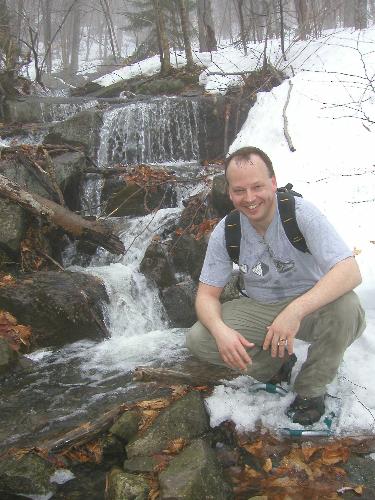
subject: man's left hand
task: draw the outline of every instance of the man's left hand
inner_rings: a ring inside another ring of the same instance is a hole
[[[263,349],[266,350],[271,346],[271,356],[274,357],[278,356],[283,358],[284,356],[286,348],[290,356],[293,352],[294,344],[294,339],[300,327],[300,321],[296,313],[287,307],[282,311],[278,315],[273,322],[267,329],[268,330],[263,345]]]

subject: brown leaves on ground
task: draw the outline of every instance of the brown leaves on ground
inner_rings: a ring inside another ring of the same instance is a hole
[[[0,287],[5,286],[11,285],[15,283],[16,281],[14,277],[8,274],[3,274],[1,275],[0,276]]]
[[[0,337],[4,338],[9,344],[12,349],[18,352],[22,346],[28,347],[30,342],[31,332],[31,327],[23,325],[17,323],[17,319],[8,312],[6,311],[0,310]]]
[[[245,465],[227,468],[236,498],[244,498],[256,492],[265,496],[265,498],[280,500],[296,500],[304,497],[312,500],[324,498],[328,500],[340,498],[339,494],[351,490],[361,496],[364,486],[349,484],[346,478],[348,473],[339,465],[347,462],[350,456],[350,448],[343,442],[330,442],[326,443],[314,442],[292,443],[285,441],[280,441],[270,435],[263,435],[257,439],[247,443],[242,437],[239,442]],[[245,463],[249,461],[257,465],[251,466]]]
[[[93,463],[97,464],[101,463],[103,451],[102,446],[100,440],[96,440],[85,444],[78,447],[73,447],[67,451],[61,454],[66,458],[74,462],[87,463]]]
[[[139,187],[146,188],[151,191],[161,185],[165,183],[175,182],[176,179],[175,176],[166,170],[152,167],[147,165],[141,164],[135,168],[131,169],[128,174],[123,174],[124,180],[128,183],[133,183],[138,185]]]

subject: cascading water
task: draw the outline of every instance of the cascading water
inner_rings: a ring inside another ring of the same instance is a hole
[[[130,165],[145,163],[152,164],[161,164],[198,162],[199,156],[199,100],[165,97],[133,102],[109,110],[104,113],[97,158],[98,168],[109,167],[117,163],[123,163]],[[94,215],[100,215],[100,198],[103,181],[92,175],[87,178],[82,191],[82,204],[87,213]]]
[[[15,442],[24,445],[35,442],[40,434],[72,427],[91,418],[95,418],[110,405],[127,401],[140,396],[142,389],[135,389],[131,382],[130,371],[140,365],[162,365],[184,357],[184,335],[182,329],[168,329],[166,317],[156,289],[152,288],[137,268],[152,237],[170,226],[174,221],[180,209],[164,209],[142,218],[124,219],[120,236],[128,250],[124,256],[117,258],[103,250],[98,253],[91,268],[70,268],[70,270],[90,273],[99,277],[104,281],[110,301],[106,312],[107,324],[112,336],[103,342],[81,341],[56,350],[37,351],[29,357],[36,365],[22,377],[9,380],[4,384],[2,397],[0,401],[0,443],[6,447]]]
[[[124,256],[116,257],[100,249],[88,268],[69,268],[99,276],[104,281],[110,301],[106,311],[107,325],[112,337],[102,342],[81,341],[56,350],[37,351],[29,357],[36,362],[34,367],[20,379],[11,379],[4,385],[3,396],[0,402],[0,440],[6,448],[11,444],[24,445],[35,442],[43,435],[72,427],[97,416],[110,405],[142,397],[142,390],[149,392],[144,397],[150,397],[149,388],[143,389],[131,383],[131,370],[140,365],[162,365],[185,357],[184,332],[180,329],[168,329],[165,312],[156,289],[152,287],[138,270],[139,264],[148,245],[154,235],[162,232],[174,223],[181,208],[159,210],[144,217],[117,219],[121,237],[127,250]],[[114,109],[105,113],[98,161],[102,166],[126,159],[128,154],[140,161],[194,160],[198,157],[197,122],[197,103],[175,99],[159,100],[155,99],[146,104],[130,105]],[[137,147],[127,149],[127,143],[120,144],[121,133],[131,139],[133,146],[137,141]],[[173,131],[177,145],[169,143],[166,136]],[[149,127],[157,135],[156,140],[146,131]],[[174,122],[167,126],[167,117]],[[136,129],[133,133],[129,120]]]
[[[134,102],[107,112],[104,116],[98,159],[99,165],[111,165],[115,163],[137,164],[144,163],[161,163],[181,161],[197,161],[199,156],[198,131],[198,101],[176,98],[157,98],[146,101]]]

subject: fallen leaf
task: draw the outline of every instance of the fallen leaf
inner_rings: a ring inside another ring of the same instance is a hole
[[[136,403],[136,406],[141,409],[146,409],[159,410],[165,408],[170,405],[170,401],[169,400],[165,398],[161,398],[161,399],[150,400],[140,401]]]
[[[261,456],[261,453],[260,453],[263,449],[264,443],[260,440],[253,443],[248,443],[240,444],[240,446],[246,450],[249,453],[256,456]]]
[[[322,456],[322,462],[327,465],[335,464],[341,462],[346,462],[350,455],[350,451],[348,447],[338,444],[334,444],[323,448]]]
[[[313,456],[315,452],[321,449],[321,446],[315,446],[310,443],[302,443],[301,449],[303,456],[306,461],[309,461],[312,456]]]
[[[357,485],[359,486],[345,486],[337,490],[337,493],[341,494],[341,495],[349,491],[353,491],[359,495],[362,495],[363,493],[363,486],[361,485]]]
[[[188,391],[187,386],[181,385],[173,385],[169,387],[171,387],[172,395],[173,399],[177,399],[185,395]]]
[[[180,452],[186,445],[187,444],[187,440],[183,438],[176,438],[169,443],[166,449],[163,450],[163,453],[170,454],[176,454]]]
[[[258,479],[262,477],[262,474],[254,469],[247,465],[245,465],[244,469],[244,473],[247,478],[254,479]]]
[[[273,466],[272,464],[272,460],[269,458],[268,457],[265,461],[264,465],[263,466],[263,470],[268,473],[269,472],[271,471]]]

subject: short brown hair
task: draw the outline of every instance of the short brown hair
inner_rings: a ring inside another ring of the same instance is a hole
[[[250,161],[251,155],[256,155],[260,157],[265,163],[270,177],[276,176],[274,170],[271,160],[267,154],[263,151],[256,147],[248,146],[239,149],[234,152],[228,156],[225,160],[225,177],[227,172],[228,167],[231,160],[236,157],[242,158],[243,160]]]

